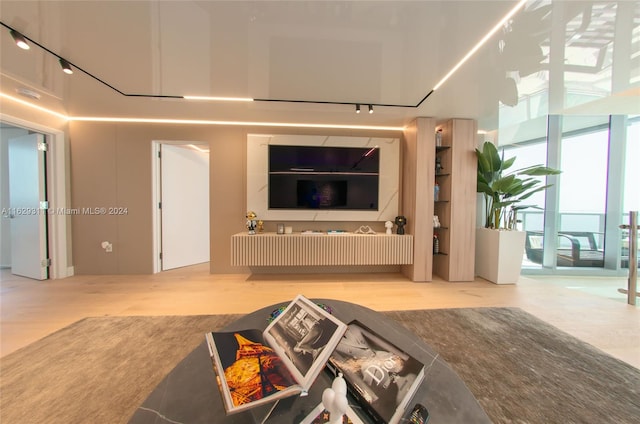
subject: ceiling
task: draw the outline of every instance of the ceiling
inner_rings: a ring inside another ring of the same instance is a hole
[[[236,122],[382,126],[402,127],[416,116],[477,118],[482,129],[491,130],[507,125],[506,119],[535,118],[549,113],[640,114],[640,2],[530,1],[440,87],[429,95],[438,82],[516,5],[516,1],[226,1],[1,1],[0,21],[49,50],[34,46],[27,51],[16,48],[7,28],[0,29],[2,92],[72,116],[198,120]],[[174,98],[188,95],[259,98],[253,102],[196,101]],[[56,55],[74,64],[74,75],[62,74]],[[37,93],[39,100],[22,97],[15,91],[26,88]],[[355,114],[355,104],[362,104],[363,113]],[[370,103],[375,113],[366,113]]]

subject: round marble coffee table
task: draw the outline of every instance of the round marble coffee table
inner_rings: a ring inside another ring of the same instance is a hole
[[[435,351],[394,320],[370,309],[351,303],[326,299],[312,299],[316,302],[330,306],[335,317],[346,323],[356,319],[416,358],[427,366],[424,380],[409,405],[409,409],[416,403],[422,403],[430,412],[429,424],[474,423],[492,423],[489,418],[461,379]],[[136,411],[130,420],[129,424],[196,423],[246,424],[263,422],[272,406],[264,406],[233,415],[226,415],[217,384],[207,346],[203,335],[203,342],[180,362],[163,380]],[[328,372],[322,372],[307,395],[303,397],[294,396],[280,401],[265,422],[271,424],[297,424],[320,403],[323,390],[331,385],[332,377]],[[266,307],[249,314],[226,326],[223,330],[230,331],[251,328],[264,329],[268,324],[267,319],[275,309],[289,302]],[[446,329],[434,329],[434,331],[446,331]]]

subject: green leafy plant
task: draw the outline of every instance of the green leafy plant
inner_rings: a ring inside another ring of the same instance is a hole
[[[559,170],[540,165],[536,165],[508,172],[515,161],[515,157],[504,159],[504,150],[501,156],[492,142],[485,142],[481,149],[476,149],[478,169],[477,178],[477,193],[483,193],[485,201],[485,227],[497,229],[515,229],[517,220],[517,211],[531,206],[526,206],[519,204],[535,193],[547,189],[551,184],[543,185],[542,181],[536,177],[560,174]]]

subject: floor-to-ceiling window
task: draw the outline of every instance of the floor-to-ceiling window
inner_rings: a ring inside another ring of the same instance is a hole
[[[560,267],[604,267],[606,201],[607,197],[607,183],[609,132],[607,127],[603,128],[599,126],[577,129],[574,120],[579,122],[583,119],[564,116],[563,121],[563,130],[560,142],[559,167],[562,171],[558,186],[558,208],[559,212],[556,254],[556,265]],[[597,122],[599,118],[593,118]]]
[[[625,184],[623,194],[622,222],[629,225],[629,215],[631,211],[640,212],[640,116],[635,119],[628,120],[626,144],[624,152],[625,163],[624,170],[624,178]],[[621,264],[622,268],[629,268],[629,248],[631,235],[629,229],[623,229],[620,234],[621,252]],[[636,257],[637,262],[640,266],[640,260]]]
[[[559,169],[563,172],[555,180],[554,186],[546,191],[551,193],[552,200],[547,205],[549,194],[538,193],[530,198],[527,203],[530,207],[520,213],[519,229],[527,231],[529,242],[528,249],[546,249],[545,254],[526,252],[523,261],[525,272],[535,272],[573,274],[624,274],[628,265],[629,231],[621,229],[620,225],[628,222],[629,210],[640,210],[640,118],[627,116],[615,117],[564,116],[553,117],[560,130],[557,136],[528,140],[503,147],[506,157],[516,156],[515,169],[537,164],[545,164]],[[544,243],[545,237],[553,237],[553,243]]]
[[[530,40],[535,40],[538,62],[526,69],[515,69],[506,75],[516,83],[518,102],[499,105],[497,143],[505,152],[505,157],[516,156],[515,169],[534,164],[541,164],[560,169],[562,173],[549,179],[553,187],[527,200],[531,207],[521,212],[519,228],[529,233],[528,249],[537,251],[523,258],[524,273],[626,276],[629,262],[628,246],[631,235],[619,226],[628,223],[629,211],[640,209],[640,119],[636,91],[640,84],[640,10],[635,2],[568,2],[543,0],[527,2],[524,15],[528,18],[548,20],[551,24],[547,33],[526,33]],[[527,32],[521,20],[516,19],[505,28],[505,33]]]

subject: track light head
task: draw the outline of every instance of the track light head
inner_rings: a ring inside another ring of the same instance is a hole
[[[360,104],[356,104],[356,113],[358,113],[359,114],[361,110],[361,108]]]
[[[372,114],[373,112],[373,105],[369,105],[368,107],[369,109],[369,113]]]
[[[62,58],[59,58],[59,62],[61,67],[62,67],[63,72],[70,75],[71,74],[73,74],[73,70],[69,62]]]
[[[28,44],[26,39],[23,35],[16,31],[12,29],[10,33],[14,40],[17,46],[25,50],[29,50],[30,48],[29,44]]]

